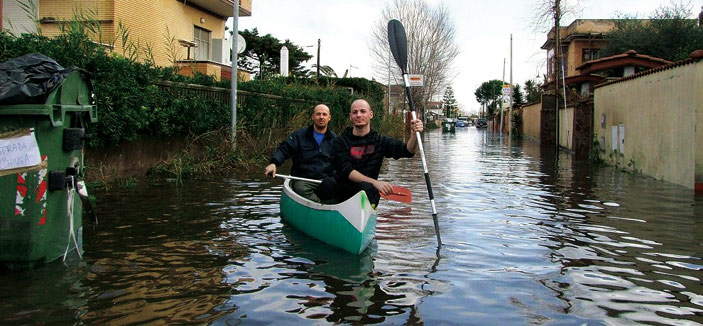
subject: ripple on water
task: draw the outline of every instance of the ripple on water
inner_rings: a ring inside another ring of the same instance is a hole
[[[17,277],[0,275],[0,324],[189,324],[269,324],[292,325],[324,324],[493,325],[557,324],[572,325],[636,325],[641,324],[700,325],[703,318],[702,253],[701,200],[676,186],[607,168],[593,169],[563,153],[556,156],[529,142],[501,139],[487,131],[469,128],[450,135],[429,131],[424,137],[443,246],[439,252],[421,160],[387,161],[380,177],[412,190],[414,203],[381,202],[375,239],[362,255],[351,255],[312,240],[281,221],[279,213],[280,180],[260,180],[259,173],[216,180],[154,185],[130,191],[97,194],[100,226],[84,229],[85,267],[68,268],[61,264]],[[52,305],[43,302],[52,296]]]

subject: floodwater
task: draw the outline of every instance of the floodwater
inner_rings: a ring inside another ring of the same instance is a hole
[[[168,183],[126,191],[96,193],[99,225],[84,226],[84,261],[54,262],[33,271],[0,273],[0,325],[316,325],[333,324],[440,325],[703,325],[703,199],[679,186],[610,168],[591,168],[586,164],[573,162],[568,154],[553,155],[529,141],[511,142],[474,127],[458,129],[456,133],[426,132],[424,144],[435,193],[443,246],[438,252],[420,158],[387,162],[381,177],[413,190],[413,203],[381,202],[376,238],[365,252],[358,256],[347,254],[309,238],[281,222],[278,204],[282,180],[262,180],[259,174],[190,182],[178,187]]]

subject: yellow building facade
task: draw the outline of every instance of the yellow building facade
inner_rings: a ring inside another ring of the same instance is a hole
[[[231,66],[228,48],[232,42],[225,39],[225,21],[234,14],[234,2],[230,0],[25,0],[32,1],[42,34],[50,37],[59,35],[68,23],[78,21],[99,21],[99,27],[94,33],[90,33],[93,40],[105,45],[117,53],[141,62],[153,60],[156,66],[171,66],[176,65],[189,72],[198,71],[219,77],[223,74],[222,68]],[[251,16],[251,0],[239,0],[239,16]],[[0,6],[7,6],[8,0],[0,0]]]
[[[607,44],[605,36],[615,28],[615,20],[607,19],[577,19],[569,25],[560,27],[559,31],[561,47],[561,53],[564,57],[565,76],[567,77],[579,74],[576,68],[587,61],[596,59],[600,57],[600,49]],[[546,51],[547,57],[547,74],[549,81],[554,81],[554,76],[555,38],[555,29],[553,28],[548,34],[547,40],[541,48]]]

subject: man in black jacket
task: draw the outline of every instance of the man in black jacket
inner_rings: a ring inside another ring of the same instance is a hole
[[[319,180],[332,175],[331,160],[332,141],[338,136],[328,129],[328,124],[331,119],[330,110],[325,104],[319,104],[313,110],[312,118],[313,124],[295,131],[284,140],[280,144],[265,168],[265,176],[272,178],[275,177],[276,167],[282,165],[286,159],[292,158],[291,175],[306,178]],[[292,187],[295,192],[309,199],[319,202],[320,200],[314,192],[319,184],[303,181],[292,181]]]
[[[411,120],[411,136],[407,144],[395,139],[383,136],[372,130],[370,123],[373,116],[373,112],[368,102],[360,98],[352,103],[350,111],[350,116],[353,126],[348,128],[333,142],[332,155],[332,164],[335,170],[335,178],[326,178],[320,188],[318,193],[323,200],[336,196],[341,200],[348,199],[360,190],[364,190],[372,203],[375,207],[380,199],[379,193],[387,195],[392,193],[392,186],[389,182],[377,180],[384,157],[398,159],[403,157],[408,158],[413,157],[418,147],[415,132],[424,130],[421,120]]]

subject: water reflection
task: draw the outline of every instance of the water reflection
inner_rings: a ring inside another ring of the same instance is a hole
[[[257,175],[193,182],[178,186],[167,183],[130,191],[97,194],[100,226],[85,230],[85,260],[47,266],[33,272],[0,274],[0,324],[5,325],[141,325],[324,324],[497,325],[552,324],[580,325],[661,324],[696,325],[703,323],[703,227],[703,200],[684,188],[607,168],[595,168],[529,142],[502,139],[483,130],[462,127],[454,134],[426,133],[424,143],[433,184],[444,248],[437,252],[435,233],[420,160],[389,161],[382,171],[382,178],[412,189],[413,203],[381,202],[375,240],[361,256],[351,255],[318,242],[282,223],[279,214],[280,181],[259,180]]]
[[[557,178],[553,196],[545,198],[556,210],[547,223],[541,224],[548,239],[553,242],[548,247],[553,250],[550,258],[562,266],[559,279],[541,281],[569,303],[574,312],[594,316],[603,315],[603,321],[616,324],[626,321],[650,324],[699,324],[703,315],[700,295],[703,291],[701,284],[701,242],[693,240],[701,237],[700,214],[694,214],[693,208],[703,203],[688,190],[643,176],[625,174],[610,170],[595,173],[587,163],[571,161],[568,157],[560,157],[557,164],[544,164],[542,171]]]
[[[222,209],[226,204],[238,200],[233,190],[220,184],[197,182],[188,191],[171,185],[158,185],[145,191],[130,195],[126,193],[106,194],[104,200],[119,202],[108,207],[101,206],[103,218],[94,238],[90,238],[92,265],[90,272],[80,281],[92,296],[80,319],[85,323],[105,325],[163,324],[207,323],[232,312],[234,308],[225,305],[230,293],[220,285],[225,281],[221,266],[228,261],[245,259],[251,253],[247,246],[227,236],[226,232],[217,232],[220,221],[224,218]]]

